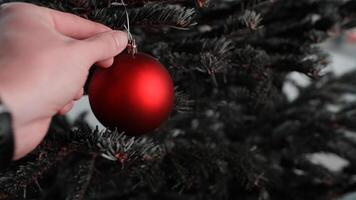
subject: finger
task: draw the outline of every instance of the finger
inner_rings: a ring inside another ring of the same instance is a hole
[[[100,33],[87,39],[83,40],[78,40],[73,42],[74,48],[82,56],[89,62],[90,66],[95,63],[105,60],[110,59],[114,57],[121,52],[126,48],[128,42],[127,33],[120,31],[106,31],[108,32]]]
[[[73,14],[62,12],[55,10],[43,7],[40,7],[47,10],[53,22],[53,24],[56,30],[61,33],[67,36],[77,39],[85,39],[99,33],[112,30],[108,27],[102,24],[91,21],[80,17]]]
[[[74,98],[73,100],[78,100],[83,96],[84,92],[84,88],[81,88],[81,89]]]
[[[107,68],[111,66],[113,64],[114,60],[113,58],[109,58],[111,59],[107,59],[102,61],[97,62],[96,65],[101,66],[99,67]]]
[[[60,115],[63,115],[70,111],[73,107],[74,105],[74,101],[72,101],[66,105],[58,111],[59,116]]]

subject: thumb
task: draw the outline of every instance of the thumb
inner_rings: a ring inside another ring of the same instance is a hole
[[[128,41],[127,33],[120,31],[108,31],[106,32],[99,33],[92,37],[88,38],[84,40],[78,40],[75,44],[77,50],[79,50],[80,54],[85,57],[85,58],[91,65],[97,62],[109,59],[115,56],[121,52],[126,48]]]

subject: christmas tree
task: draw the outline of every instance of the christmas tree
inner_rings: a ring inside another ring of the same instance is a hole
[[[323,74],[321,70],[328,66],[328,55],[317,46],[332,35],[356,26],[356,0],[237,0],[126,0],[29,0],[28,2],[77,15],[106,25],[114,29],[123,30],[127,22],[126,9],[130,20],[131,32],[135,38],[140,52],[151,54],[167,67],[173,77],[176,93],[174,110],[169,120],[148,136],[130,137],[121,132],[119,126],[117,131],[92,129],[85,120],[85,112],[73,124],[67,118],[56,116],[45,139],[37,149],[23,159],[15,162],[7,169],[0,172],[0,199],[188,199],[311,200],[337,199],[356,191],[356,98],[356,70],[340,76],[329,73]],[[335,155],[347,161],[347,165],[335,172],[309,158],[320,153]],[[309,78],[312,83],[305,88],[289,79],[290,72],[297,72]],[[294,85],[300,94],[293,100],[289,100],[282,87],[287,83]]]

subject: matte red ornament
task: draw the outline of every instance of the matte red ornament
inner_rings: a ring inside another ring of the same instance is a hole
[[[109,68],[105,69],[99,68],[95,70],[89,86],[89,99],[92,110],[99,121],[105,126],[109,128],[113,128],[117,127],[119,131],[124,131],[129,135],[139,135],[147,133],[159,127],[169,116],[174,104],[174,86],[170,75],[164,66],[154,58],[144,53],[131,54],[123,53],[114,58],[114,64]]]

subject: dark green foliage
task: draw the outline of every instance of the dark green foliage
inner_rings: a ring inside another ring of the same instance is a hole
[[[322,0],[237,0],[233,1],[217,0],[213,2],[180,0],[126,0],[133,33],[139,45],[140,50],[154,55],[170,70],[177,88],[176,108],[170,120],[149,136],[135,139],[125,136],[117,131],[100,131],[90,128],[84,119],[84,113],[72,124],[62,117],[55,117],[45,141],[30,155],[15,163],[7,170],[0,173],[0,199],[177,199],[191,200],[195,199],[298,200],[312,199],[316,200],[335,199],[349,192],[356,191],[356,143],[355,139],[356,129],[356,71],[337,77],[331,74],[320,77],[320,70],[327,66],[329,57],[315,45],[326,39],[331,31],[339,31],[356,26],[356,1]],[[121,1],[73,0],[31,0],[30,2],[73,13],[105,24],[113,28],[122,28],[125,23],[124,8],[118,5]],[[304,89],[296,85],[300,95],[290,103],[282,90],[289,72],[298,72],[308,77],[314,82]],[[327,153],[337,155],[347,160],[348,165],[336,173],[308,159],[315,153]]]

